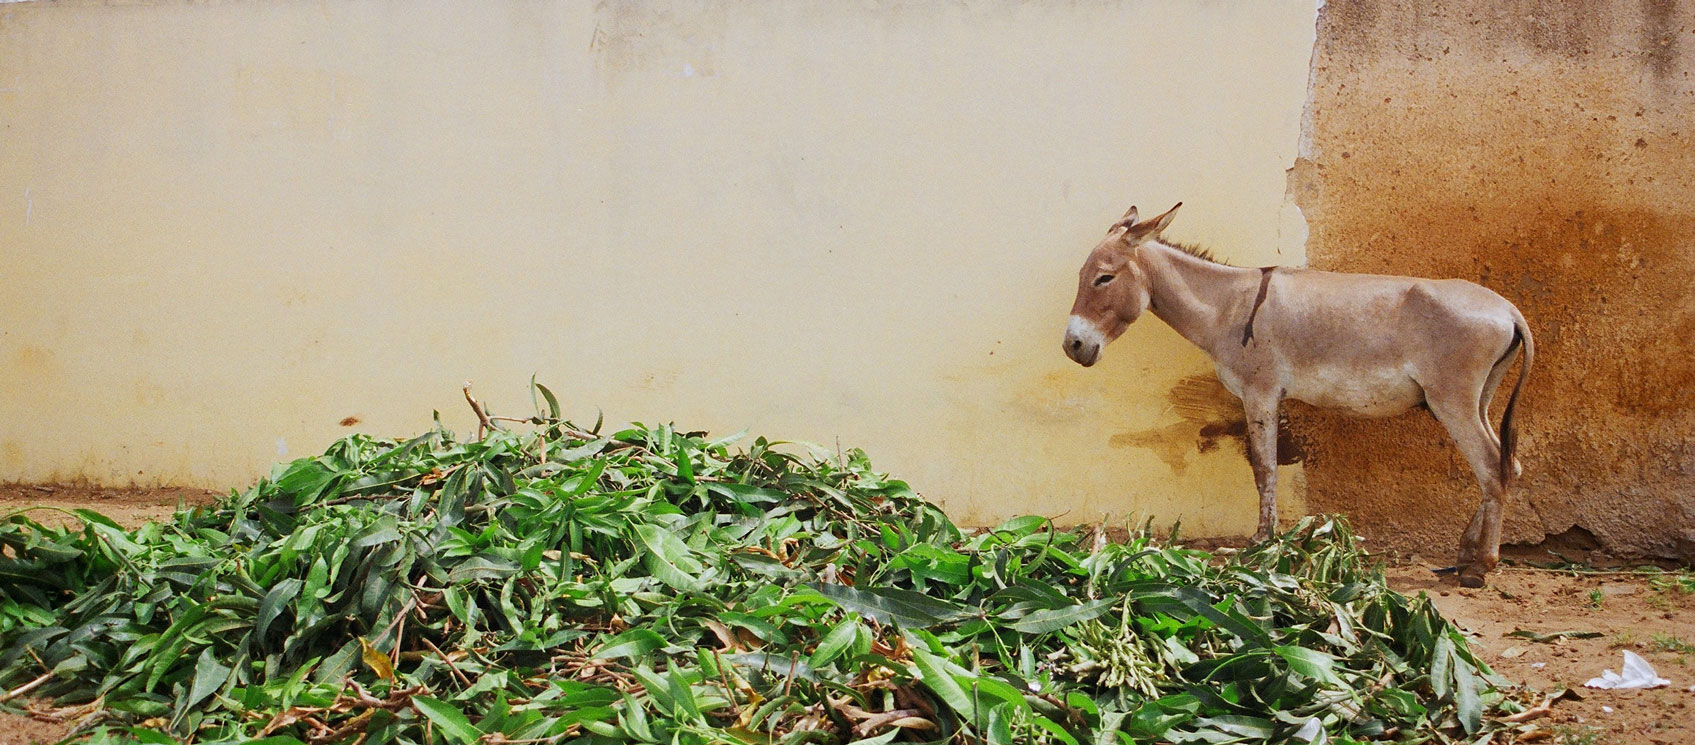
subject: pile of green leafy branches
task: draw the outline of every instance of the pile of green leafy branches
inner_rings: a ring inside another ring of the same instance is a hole
[[[939,742],[1058,743],[1445,740],[1497,728],[1486,712],[1519,710],[1497,679],[1427,601],[1391,592],[1340,521],[1311,518],[1286,535],[1227,558],[1157,543],[1145,534],[1109,543],[1098,530],[1058,531],[1040,517],[967,536],[904,484],[873,471],[862,452],[828,453],[755,439],[748,448],[659,425],[601,434],[562,421],[552,394],[537,386],[547,405],[520,432],[491,425],[478,439],[460,441],[441,428],[405,442],[351,435],[320,456],[291,462],[245,493],[130,531],[85,510],[74,528],[51,528],[14,514],[0,524],[0,683],[37,715],[75,720],[85,740],[462,743],[838,743]]]

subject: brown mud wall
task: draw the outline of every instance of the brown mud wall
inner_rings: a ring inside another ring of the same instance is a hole
[[[1695,73],[1695,2],[1658,0],[1569,3],[1551,0],[1515,2],[1345,0],[1327,3],[1320,16],[1304,155],[1290,174],[1290,191],[1310,222],[1308,256],[1312,268],[1468,279],[1492,288],[1521,307],[1533,330],[1538,354],[1520,413],[1522,488],[1507,504],[1503,541],[1534,544],[1554,535],[1596,541],[1613,555],[1691,558],[1695,548]],[[1427,413],[1368,422],[1304,409],[1293,412],[1295,433],[1305,446],[1310,509],[1350,513],[1376,547],[1447,561],[1478,500],[1478,486],[1440,427]],[[1496,422],[1515,376],[1509,376],[1493,406]]]

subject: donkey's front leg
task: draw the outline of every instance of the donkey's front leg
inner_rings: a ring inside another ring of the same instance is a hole
[[[1263,541],[1271,537],[1277,526],[1276,496],[1278,413],[1281,397],[1277,391],[1245,391],[1243,398],[1249,459],[1254,475],[1259,496],[1260,512],[1255,542]]]

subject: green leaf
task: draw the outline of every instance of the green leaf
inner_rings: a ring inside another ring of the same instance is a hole
[[[735,501],[746,503],[765,503],[769,504],[780,503],[789,497],[781,490],[739,483],[708,483],[708,490],[727,497]]]
[[[256,639],[264,639],[270,627],[286,607],[296,599],[302,587],[301,579],[290,578],[279,581],[263,598],[258,609],[254,634]]]
[[[1287,662],[1292,670],[1300,675],[1326,683],[1339,686],[1345,685],[1335,673],[1336,659],[1330,655],[1308,648],[1290,645],[1273,646],[1273,651]]]
[[[701,587],[698,575],[704,568],[692,556],[692,551],[673,534],[655,525],[643,524],[636,526],[635,531],[647,551],[643,556],[644,564],[655,577],[673,588],[684,591],[693,591]]]
[[[494,556],[478,555],[469,558],[450,571],[447,579],[451,583],[463,583],[475,580],[496,580],[505,578],[522,570],[518,562]]]
[[[768,675],[786,680],[792,678],[807,680],[815,680],[819,678],[806,661],[759,652],[724,654],[725,660],[737,666],[751,670],[757,670]]]
[[[1477,733],[1482,724],[1482,710],[1477,681],[1469,665],[1464,663],[1454,665],[1454,692],[1456,712],[1461,725],[1468,735]]]
[[[548,418],[558,421],[561,417],[561,408],[557,398],[553,392],[544,385],[536,382],[532,376],[532,384],[536,390],[540,392],[548,405]]]
[[[1238,739],[1231,741],[1269,742],[1275,732],[1274,724],[1269,719],[1258,717],[1220,714],[1215,716],[1196,718],[1192,725],[1199,729],[1212,729]]]
[[[466,716],[457,709],[436,699],[427,696],[417,695],[412,697],[411,701],[414,708],[433,722],[436,726],[450,741],[464,745],[478,742],[484,734],[473,725]]]
[[[693,721],[701,720],[701,714],[698,703],[688,683],[678,669],[673,669],[667,672],[667,692],[672,701],[674,709],[678,717]]]
[[[846,651],[856,639],[860,626],[857,620],[849,617],[837,624],[820,642],[809,659],[810,667],[820,668]]]
[[[1001,702],[1009,705],[1015,709],[1021,711],[1029,708],[1022,692],[1005,682],[986,676],[972,677],[962,680],[961,685],[977,694],[975,700],[981,703],[987,698],[997,699]]]
[[[960,605],[909,590],[889,587],[854,588],[836,584],[818,583],[810,586],[842,608],[885,623],[896,622],[909,627],[926,627],[971,617],[972,611]]]
[[[398,529],[398,523],[392,515],[383,515],[370,527],[366,533],[352,543],[355,548],[363,548],[400,540],[402,536]]]
[[[657,633],[645,628],[633,628],[610,639],[590,659],[639,658],[651,652],[665,647],[665,642]]]
[[[691,455],[693,450],[687,439],[679,440],[677,451],[674,458],[674,462],[677,468],[678,478],[689,484],[695,484],[696,482]]]
[[[971,696],[946,668],[944,661],[921,648],[913,648],[912,653],[918,672],[916,677],[944,703],[963,719],[972,720],[976,711]]]
[[[1113,608],[1121,599],[1117,597],[1108,597],[1076,605],[1035,611],[1010,624],[1011,628],[1024,634],[1044,634],[1059,630],[1081,622],[1097,618]]]
[[[135,727],[125,728],[129,735],[135,738],[137,742],[153,745],[177,745],[178,740],[157,730]]]
[[[629,694],[625,693],[622,698],[624,706],[618,713],[620,724],[623,730],[636,739],[645,742],[655,742],[644,707]]]
[[[991,745],[1015,745],[1014,737],[1011,731],[1011,719],[1007,712],[1008,706],[996,706],[988,709],[987,726],[977,725]]]
[[[196,663],[193,683],[188,696],[183,705],[184,710],[193,709],[202,701],[220,688],[229,680],[231,669],[220,663],[212,654],[212,648],[208,647],[203,649]]]
[[[1448,699],[1453,673],[1453,642],[1444,630],[1436,636],[1432,653],[1429,674],[1430,683],[1434,696],[1439,699]]]
[[[1227,604],[1230,599],[1218,603],[1200,590],[1193,587],[1178,587],[1175,592],[1175,597],[1191,610],[1220,626],[1244,641],[1259,646],[1271,646],[1270,635],[1260,626],[1233,608],[1220,609],[1214,604]]]
[[[1031,720],[1032,724],[1052,735],[1066,745],[1080,745],[1079,741],[1063,727],[1045,716],[1037,715],[1032,715]]]
[[[885,745],[891,742],[905,730],[897,728],[891,728],[886,732],[877,736],[858,739],[850,742],[848,745]],[[1071,745],[1075,745],[1074,741]]]

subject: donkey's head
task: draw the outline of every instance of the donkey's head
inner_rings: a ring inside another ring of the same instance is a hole
[[[1086,367],[1097,362],[1103,347],[1120,336],[1150,305],[1150,288],[1146,271],[1138,260],[1142,245],[1156,238],[1168,226],[1181,202],[1163,214],[1139,223],[1137,210],[1133,205],[1092,251],[1080,271],[1078,289],[1065,335],[1064,352],[1074,361]]]

